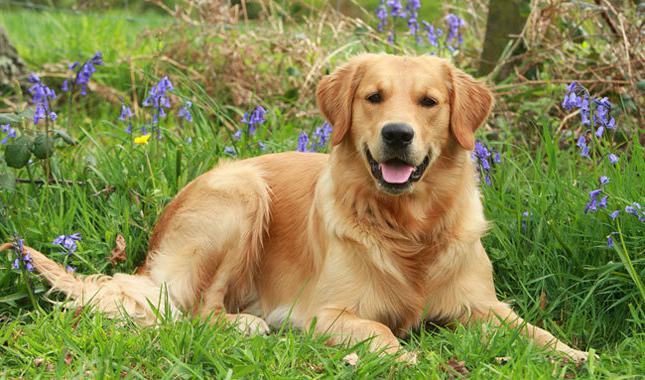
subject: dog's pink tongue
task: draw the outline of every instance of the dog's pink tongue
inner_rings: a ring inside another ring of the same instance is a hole
[[[394,183],[398,184],[407,182],[411,175],[415,169],[413,166],[401,163],[380,163],[380,169],[384,180],[389,183]]]

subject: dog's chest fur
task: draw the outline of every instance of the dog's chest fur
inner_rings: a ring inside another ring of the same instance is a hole
[[[422,211],[414,215],[418,209],[410,208],[390,210],[375,205],[363,204],[345,216],[348,223],[339,226],[333,234],[343,240],[343,246],[353,248],[347,252],[342,253],[346,262],[347,276],[363,276],[364,288],[356,292],[354,303],[357,314],[361,317],[382,322],[399,335],[403,335],[411,328],[416,326],[423,321],[427,314],[445,314],[438,310],[427,310],[430,286],[435,286],[439,277],[444,278],[459,265],[453,258],[443,256],[453,254],[448,242],[455,239],[446,232],[446,226],[429,226],[425,225]],[[442,271],[442,275],[437,276],[437,271]]]

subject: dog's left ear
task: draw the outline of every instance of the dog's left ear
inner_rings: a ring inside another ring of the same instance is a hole
[[[351,126],[352,118],[353,101],[356,91],[364,72],[363,64],[367,59],[369,55],[365,54],[354,58],[330,74],[322,78],[318,85],[316,94],[318,106],[321,112],[326,119],[332,126],[332,145],[338,145],[344,138]]]
[[[451,129],[456,139],[460,146],[467,150],[473,150],[475,140],[474,133],[484,122],[492,110],[494,103],[494,98],[492,92],[482,83],[474,79],[469,75],[448,63],[448,70],[451,78],[450,89],[450,100],[451,110],[450,123]]]

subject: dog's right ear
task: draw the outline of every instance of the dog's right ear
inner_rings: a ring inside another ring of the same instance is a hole
[[[338,145],[344,138],[351,127],[353,103],[356,91],[364,72],[364,63],[367,59],[369,55],[365,54],[352,59],[329,75],[322,78],[318,85],[316,94],[318,106],[321,112],[326,119],[332,126],[332,146]]]

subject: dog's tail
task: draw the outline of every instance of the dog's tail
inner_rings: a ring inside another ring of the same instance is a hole
[[[64,293],[71,300],[71,306],[90,306],[105,313],[112,318],[118,318],[128,316],[141,325],[151,325],[157,322],[158,318],[170,317],[174,319],[179,314],[168,297],[163,286],[154,283],[150,277],[143,275],[131,275],[119,273],[113,276],[99,275],[81,276],[67,271],[59,264],[50,259],[40,252],[30,247],[24,246],[21,253],[23,257],[29,257],[34,269],[42,275],[52,286],[51,291]],[[15,247],[11,243],[0,244],[0,252]]]

